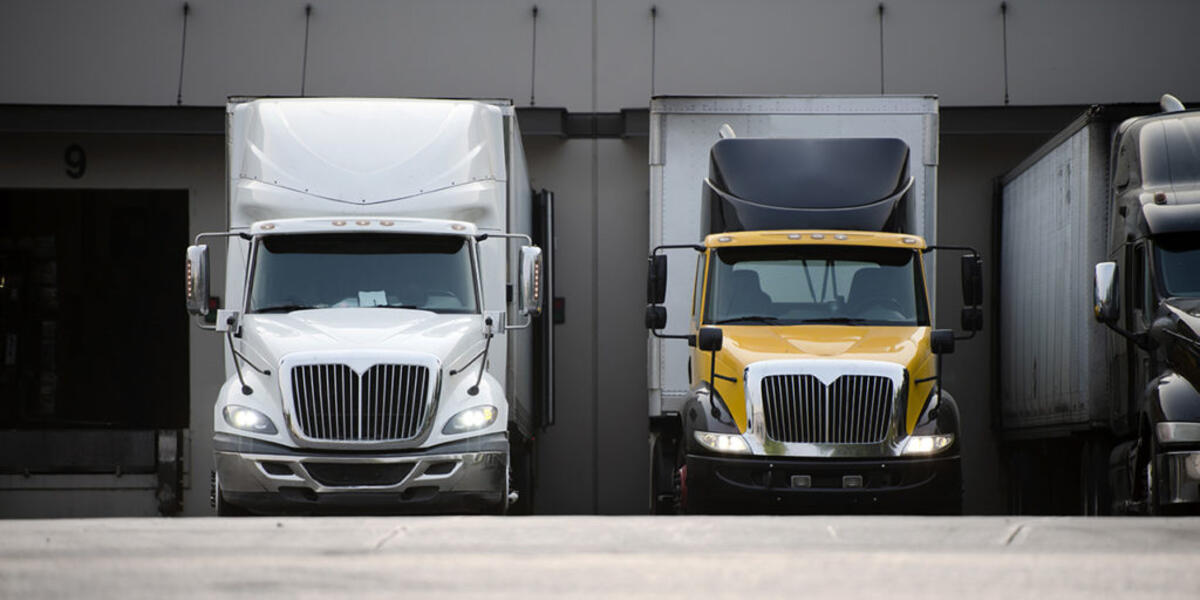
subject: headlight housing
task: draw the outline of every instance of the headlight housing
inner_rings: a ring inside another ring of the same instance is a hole
[[[236,405],[228,405],[223,410],[224,419],[230,426],[241,430],[265,434],[276,434],[277,430],[271,419],[261,412],[247,407]]]
[[[953,444],[955,434],[949,433],[944,434],[926,435],[913,435],[909,437],[905,443],[902,453],[904,455],[916,455],[923,456],[936,454],[948,448]]]
[[[694,431],[694,438],[704,447],[715,452],[731,454],[750,454],[750,449],[744,438],[739,434],[720,433],[703,431]]]
[[[447,422],[443,429],[443,433],[448,435],[468,432],[485,428],[493,424],[497,419],[499,412],[493,405],[483,405],[464,410],[458,413]]]

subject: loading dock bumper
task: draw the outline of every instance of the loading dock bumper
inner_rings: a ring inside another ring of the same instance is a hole
[[[214,438],[215,463],[224,502],[258,512],[329,513],[371,511],[402,514],[408,513],[491,512],[507,503],[507,475],[508,443],[504,433],[451,443],[428,449],[377,453],[300,450],[242,437],[218,434]]]
[[[686,459],[686,469],[683,490],[685,507],[690,512],[774,513],[870,513],[961,514],[961,461],[957,454],[932,458],[844,459],[734,458],[689,454]]]

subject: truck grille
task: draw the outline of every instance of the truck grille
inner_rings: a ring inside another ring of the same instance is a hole
[[[882,441],[887,433],[894,395],[892,379],[883,376],[849,375],[841,376],[828,386],[812,375],[771,375],[762,380],[764,418],[767,434],[772,440],[794,443],[877,443]]]
[[[292,368],[292,390],[297,424],[302,434],[310,439],[336,441],[402,441],[414,438],[420,433],[425,421],[427,405],[429,370],[426,366],[387,364],[375,365],[361,375],[341,364],[298,365]]]

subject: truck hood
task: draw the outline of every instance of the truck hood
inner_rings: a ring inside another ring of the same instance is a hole
[[[250,351],[276,367],[282,358],[290,353],[317,350],[403,350],[429,353],[447,364],[474,347],[483,345],[482,316],[474,314],[441,314],[419,310],[382,308],[334,308],[296,311],[286,314],[251,314],[243,316],[242,331],[244,344]]]
[[[916,398],[908,403],[907,420],[910,431],[919,416],[924,400],[930,389],[928,382],[914,385],[913,381],[932,376],[936,368],[930,350],[930,327],[908,326],[853,326],[837,325],[759,326],[723,326],[724,342],[717,360],[717,374],[738,377],[737,385],[722,381],[716,386],[739,426],[745,431],[745,403],[742,378],[745,368],[752,363],[768,360],[834,359],[890,362],[902,366],[909,374],[909,399]],[[697,371],[707,378],[709,356],[707,352],[693,358],[702,366]]]

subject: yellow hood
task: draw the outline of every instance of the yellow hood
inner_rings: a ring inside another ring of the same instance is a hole
[[[907,369],[909,376],[907,431],[911,431],[919,417],[923,402],[933,382],[911,383],[916,380],[932,376],[936,368],[929,347],[930,327],[892,326],[803,325],[797,326],[726,325],[722,327],[724,336],[723,349],[717,353],[717,374],[738,378],[736,384],[718,379],[716,387],[742,431],[746,430],[746,423],[743,373],[746,366],[757,361],[784,359],[837,359],[881,361],[895,363]],[[710,353],[693,350],[693,364],[700,366],[692,372],[709,380]]]

